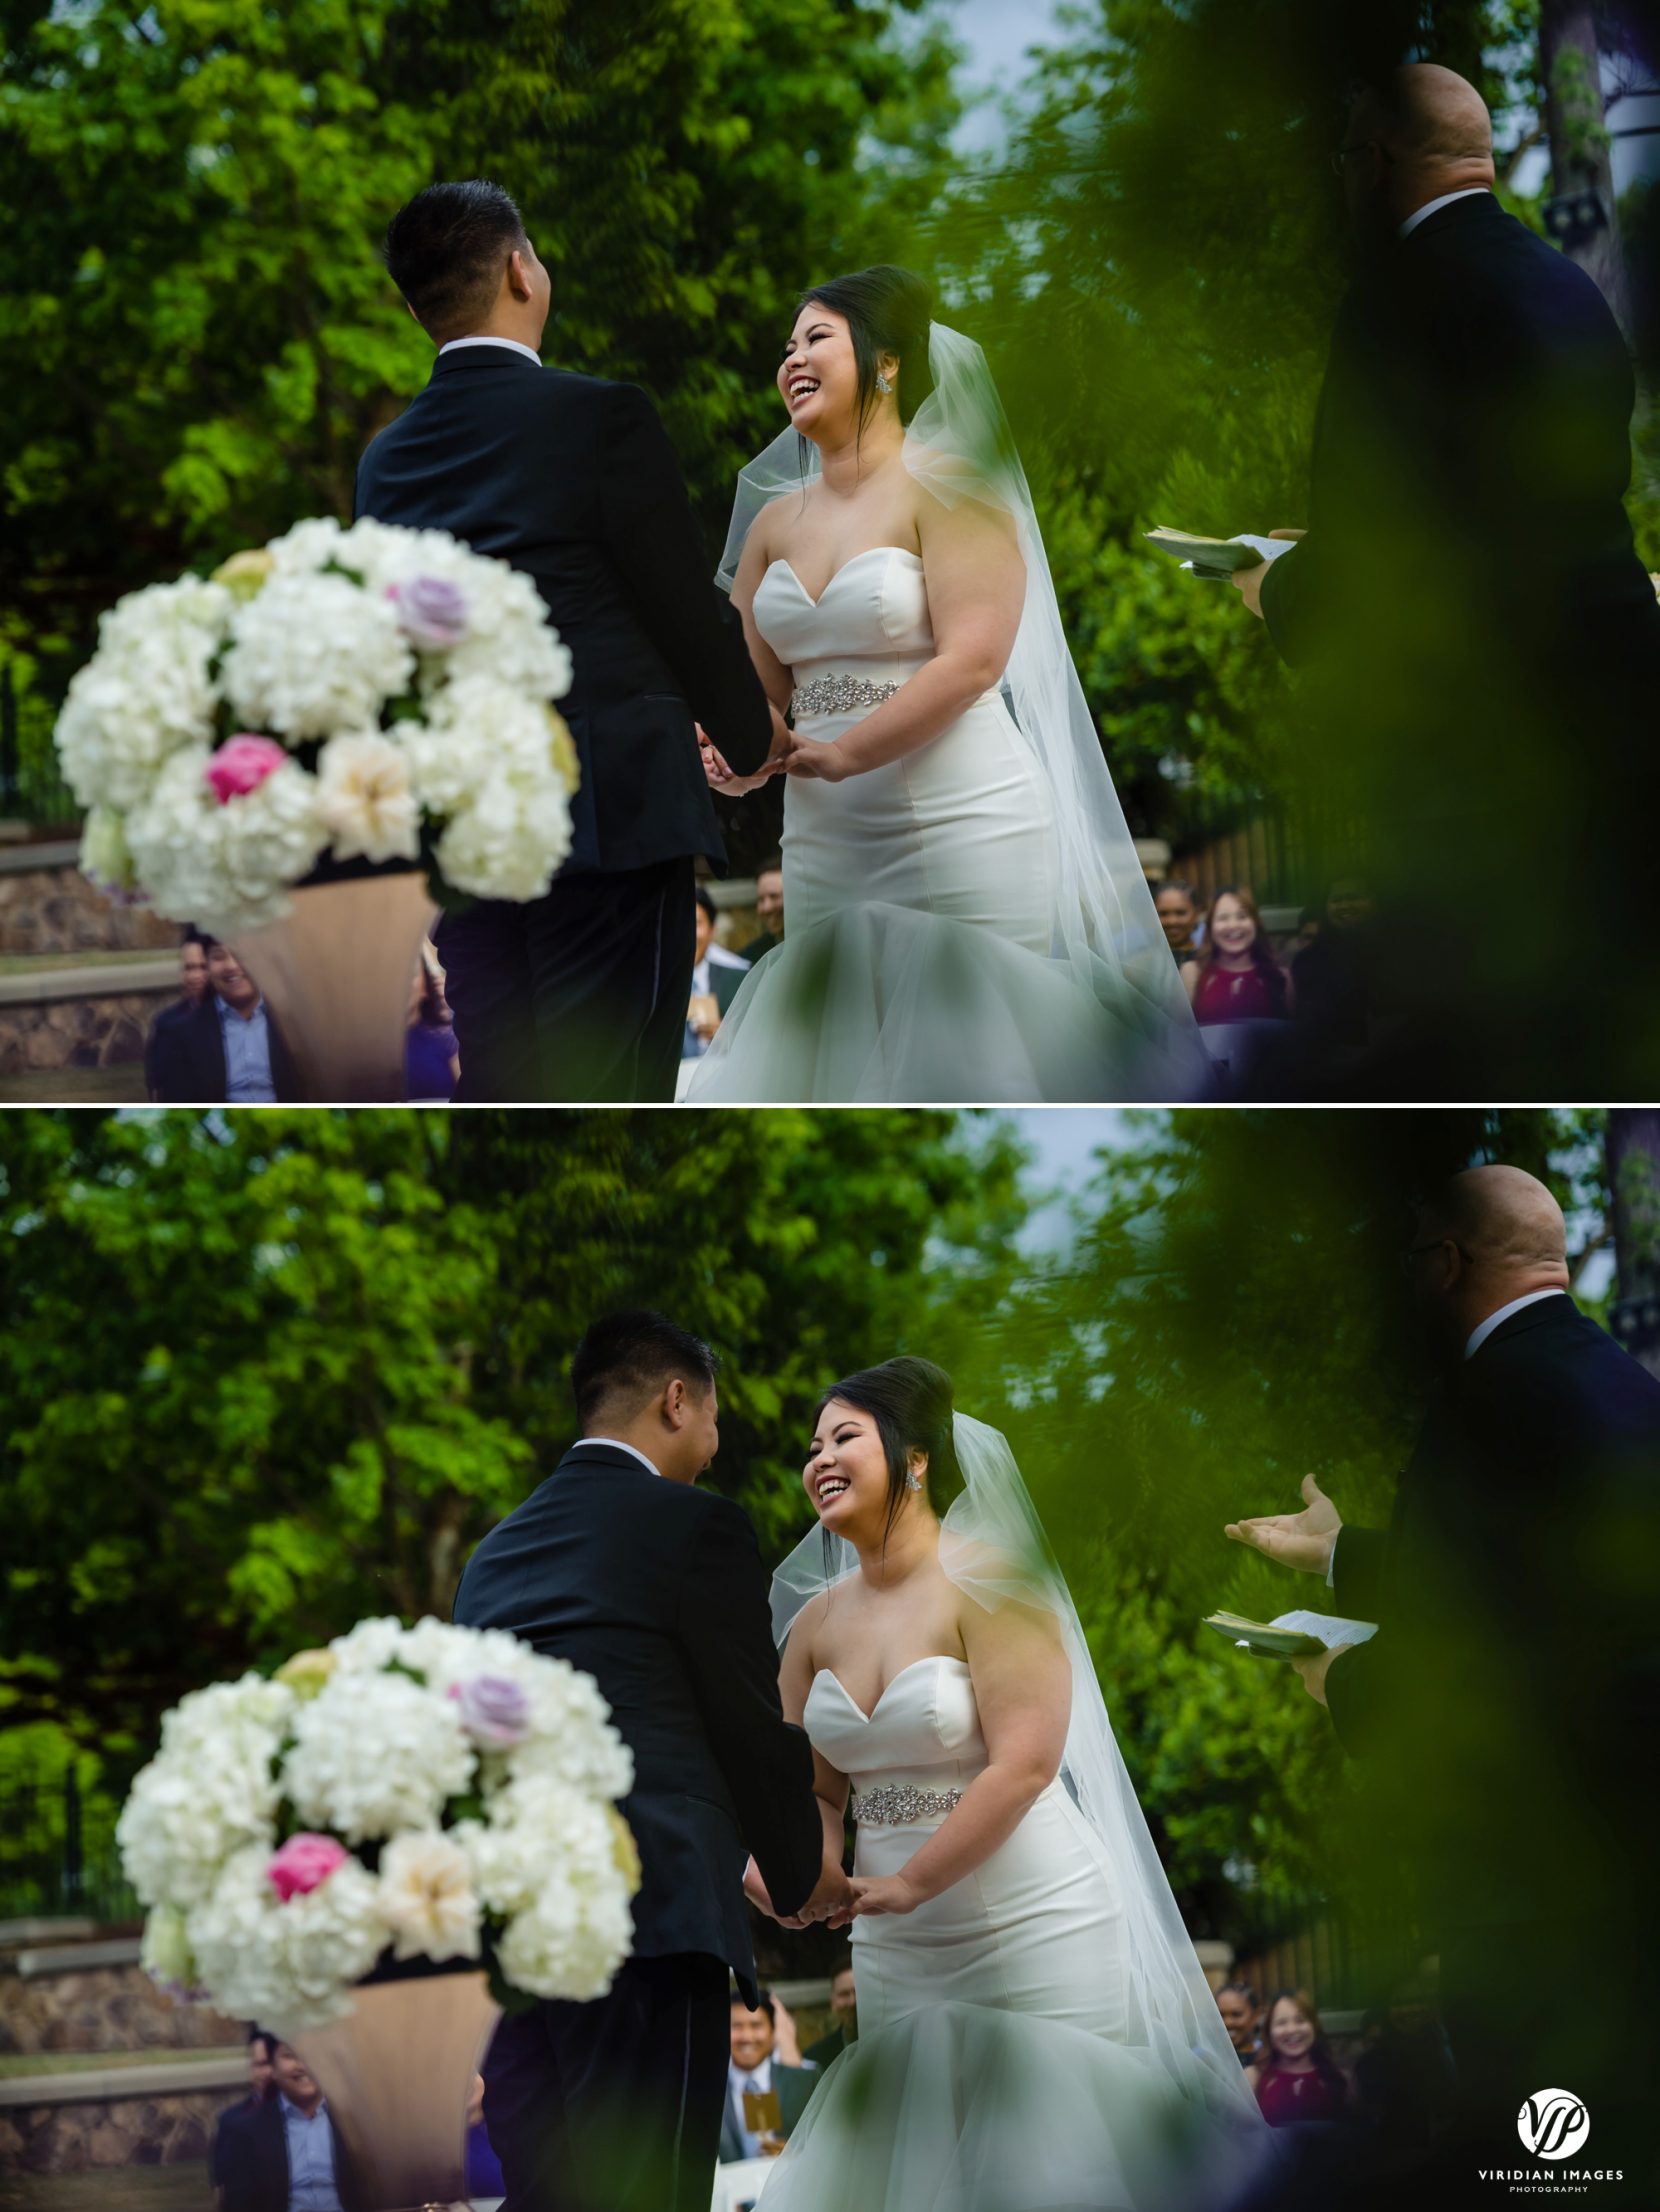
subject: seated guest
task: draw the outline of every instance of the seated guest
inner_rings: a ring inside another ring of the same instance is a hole
[[[204,936],[209,985],[200,1004],[178,1022],[158,1028],[152,1040],[152,1096],[161,1103],[273,1104],[295,1099],[300,1091],[291,1058],[257,987],[228,946]]]
[[[756,913],[761,929],[757,937],[743,948],[742,957],[752,965],[784,940],[784,882],[781,862],[769,862],[756,872]]]
[[[224,2145],[227,2133],[250,2118],[265,2101],[272,2088],[272,2057],[275,2039],[255,2025],[249,2029],[247,2040],[247,2068],[250,2087],[247,2095],[220,2115],[216,2125],[210,2156],[210,2178],[214,2187],[216,2204],[222,2202]]]
[[[856,1995],[853,1966],[849,1958],[840,1963],[832,1976],[830,2006],[835,2024],[827,2034],[808,2048],[804,2055],[807,2064],[821,2068],[827,2067],[857,2036]]]
[[[1195,930],[1199,920],[1198,902],[1192,888],[1184,881],[1172,879],[1159,886],[1154,895],[1155,907],[1169,947],[1179,966],[1185,967],[1198,957],[1199,947],[1195,940]]]
[[[1288,1018],[1292,1008],[1291,979],[1275,959],[1253,897],[1245,888],[1229,887],[1217,892],[1205,917],[1203,952],[1180,971],[1200,1026]]]
[[[774,2002],[769,1991],[761,1989],[757,2008],[752,2011],[736,1991],[731,1998],[731,2055],[726,2103],[723,2112],[719,2155],[722,2163],[777,2155],[807,2105],[819,2075],[812,2069],[784,2065],[775,2053],[776,2036]],[[778,2126],[753,2129],[748,2125],[744,2101],[745,2095],[777,2098]]]
[[[353,2212],[359,2200],[345,2152],[335,2133],[321,2089],[291,2046],[278,2040],[272,2049],[273,2090],[255,2112],[226,2133],[222,2182],[222,2212]]]
[[[1264,2016],[1263,2047],[1259,2058],[1246,2068],[1246,2077],[1270,2126],[1280,2127],[1332,2121],[1343,2116],[1350,2103],[1349,2085],[1330,2050],[1311,1999],[1305,1993],[1286,1989],[1275,1993]]]
[[[695,890],[696,908],[694,918],[694,968],[682,1059],[701,1057],[735,997],[750,961],[729,952],[715,942],[716,907],[706,887],[700,885]]]
[[[179,957],[179,997],[154,1016],[144,1050],[144,1063],[147,1094],[153,1098],[156,1094],[153,1072],[153,1060],[156,1036],[164,1028],[188,1018],[202,1003],[209,986],[205,941],[200,932],[191,926],[182,933]]]
[[[1216,1991],[1217,2006],[1230,2041],[1242,2064],[1248,2066],[1259,2057],[1261,2049],[1259,2026],[1259,2000],[1255,1988],[1240,1982],[1229,1982]]]
[[[444,992],[444,977],[428,947],[424,946],[412,981],[405,1049],[405,1096],[409,1102],[449,1102],[459,1083],[459,1056],[451,1014]]]

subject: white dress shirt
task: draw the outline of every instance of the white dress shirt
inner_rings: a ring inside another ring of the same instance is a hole
[[[642,1452],[635,1447],[619,1439],[608,1437],[589,1436],[581,1439],[579,1444],[595,1444],[604,1445],[629,1454],[635,1458],[655,1476],[661,1476],[661,1470]]]
[[[1466,1343],[1463,1356],[1468,1361],[1501,1325],[1514,1314],[1535,1303],[1547,1298],[1568,1295],[1563,1289],[1552,1287],[1524,1295],[1507,1303],[1483,1320],[1471,1333]]]
[[[1487,192],[1490,188],[1483,186],[1462,189],[1438,196],[1417,209],[1399,226],[1398,236],[1404,238],[1437,211],[1457,200]]]
[[[541,357],[535,350],[519,342],[504,337],[488,336],[467,336],[444,343],[439,349],[440,355],[462,348],[494,345],[508,348],[524,356],[538,367],[542,366]]]
[[[743,2144],[746,2158],[754,2159],[764,2156],[759,2135],[750,2131],[744,2124],[743,2094],[746,2090],[759,2094],[767,2094],[771,2089],[771,2055],[764,2057],[753,2069],[745,2070],[729,2059],[729,2090],[737,2132]]]
[[[1548,1288],[1523,1295],[1507,1303],[1486,1318],[1470,1333],[1462,1357],[1468,1361],[1504,1322],[1514,1314],[1546,1298],[1568,1295],[1560,1288]],[[1336,1544],[1335,1538],[1325,1580],[1328,1587],[1333,1587]]]

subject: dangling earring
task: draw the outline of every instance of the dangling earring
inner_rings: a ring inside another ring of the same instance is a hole
[[[920,1491],[922,1487],[922,1478],[913,1471],[909,1471],[905,1478],[909,1488],[914,1491]]]
[[[885,373],[879,372],[876,379],[876,388],[878,392],[885,395],[891,392],[893,388],[890,380]]]

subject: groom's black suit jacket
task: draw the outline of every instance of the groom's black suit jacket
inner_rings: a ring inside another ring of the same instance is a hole
[[[1327,1675],[1328,1706],[1344,1748],[1373,1768],[1395,1818],[1416,1842],[1428,1900],[1445,1929],[1615,1908],[1648,1860],[1646,1792],[1660,1745],[1660,1383],[1561,1294],[1514,1313],[1450,1377],[1424,1423],[1385,1532],[1344,1525],[1336,1545],[1332,1575],[1338,1613],[1380,1623],[1379,1636],[1335,1660]]]
[[[438,356],[428,385],[364,453],[357,475],[355,513],[391,524],[447,530],[479,553],[504,559],[532,578],[572,659],[572,688],[560,704],[581,758],[568,872],[632,870],[691,854],[725,857],[692,725],[696,718],[739,772],[758,767],[771,742],[770,713],[736,618],[715,585],[674,455],[650,401],[638,388],[542,367],[501,345],[468,346]]]
[[[634,1904],[636,1956],[706,1953],[726,1961],[753,2004],[756,1978],[742,1882],[746,1851],[753,1853],[778,1911],[792,1913],[818,1883],[824,1848],[808,1739],[782,1718],[764,1572],[749,1519],[731,1500],[653,1474],[629,1453],[597,1441],[575,1446],[528,1500],[485,1537],[465,1568],[453,1611],[457,1623],[505,1630],[593,1675],[635,1760],[635,1786],[622,1807],[639,1848],[643,1884]]]

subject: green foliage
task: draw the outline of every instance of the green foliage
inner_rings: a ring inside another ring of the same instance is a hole
[[[8,1115],[1,1208],[8,1329],[0,1355],[9,1420],[0,1455],[11,1573],[0,1616],[10,1723],[59,1718],[95,1737],[144,1732],[185,1687],[326,1639],[366,1612],[446,1613],[465,1554],[574,1440],[564,1369],[582,1327],[607,1307],[650,1302],[684,1313],[722,1352],[723,1453],[711,1480],[743,1500],[773,1550],[800,1531],[799,1451],[816,1392],[836,1374],[908,1344],[949,1347],[954,1323],[996,1297],[1004,1236],[1022,1218],[1006,1136],[964,1146],[947,1116],[877,1112],[833,1117],[576,1113],[439,1117],[275,1112],[231,1117]]]
[[[431,350],[390,286],[376,251],[390,213],[433,177],[489,173],[515,192],[555,281],[547,352],[564,366],[644,381],[664,404],[697,494],[723,522],[733,475],[777,410],[770,369],[795,291],[832,261],[899,237],[930,195],[943,137],[955,120],[947,45],[926,29],[893,30],[911,0],[613,0],[491,0],[460,11],[431,0],[308,0],[274,10],[255,0],[163,0],[139,14],[96,0],[65,9],[24,2],[7,16],[0,82],[0,368],[9,396],[0,449],[5,514],[0,605],[27,603],[30,635],[62,630],[71,653],[85,652],[94,616],[121,591],[265,539],[308,513],[348,513],[358,453],[426,378]]]

